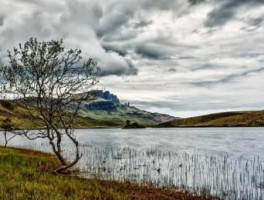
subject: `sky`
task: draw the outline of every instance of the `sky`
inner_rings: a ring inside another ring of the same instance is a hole
[[[96,60],[103,73],[97,88],[108,90],[117,95],[122,101],[149,111],[165,113],[179,117],[187,117],[216,112],[235,110],[257,110],[264,109],[264,0],[106,0],[0,0],[0,64],[4,65],[8,63],[6,51],[26,41],[31,37],[36,37],[40,40],[63,39],[66,48],[78,48],[82,50],[84,59],[92,58]]]

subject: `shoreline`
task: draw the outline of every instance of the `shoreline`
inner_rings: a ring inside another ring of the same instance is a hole
[[[264,128],[264,126],[182,126],[176,127],[178,126],[172,127],[154,127],[150,126],[149,128],[148,126],[144,128],[131,128],[113,127],[96,127],[78,128],[74,128],[74,130],[92,130],[109,129],[115,129],[132,130],[136,130],[153,129],[197,129],[203,129],[208,128],[210,129],[217,128],[221,129],[219,128]],[[43,128],[38,128],[40,129],[35,128],[37,129],[31,129],[28,131],[34,131],[43,130]],[[22,129],[15,129],[14,131],[26,130],[21,128]],[[0,131],[4,131],[4,130],[0,128]]]
[[[144,185],[140,185],[127,182],[110,181],[106,180],[88,179],[82,178],[76,175],[71,176],[69,175],[54,175],[49,172],[54,165],[58,164],[56,159],[53,154],[29,149],[10,147],[5,148],[0,145],[0,160],[3,162],[0,162],[0,167],[6,162],[15,162],[19,159],[23,161],[28,161],[26,167],[26,171],[31,170],[35,178],[32,178],[30,174],[26,174],[28,175],[22,178],[26,179],[20,181],[25,182],[30,181],[33,185],[38,183],[40,180],[45,181],[39,185],[42,187],[48,187],[50,179],[60,180],[61,182],[55,186],[60,188],[60,185],[68,184],[60,178],[67,179],[70,184],[71,181],[77,184],[82,183],[83,190],[87,190],[90,184],[95,185],[102,187],[103,192],[101,194],[101,198],[97,199],[103,199],[112,193],[116,193],[116,198],[108,198],[111,199],[126,199],[154,199],[158,200],[167,199],[203,200],[217,199],[206,195],[198,195],[185,191],[179,191],[175,189],[167,189],[154,187],[150,185],[148,186]],[[81,199],[81,197],[85,197],[85,199],[93,199],[93,193],[88,194],[91,196],[83,196],[82,190],[79,188],[77,188],[78,195],[77,199]],[[15,174],[19,173],[23,174],[23,171],[17,172],[15,163],[9,163],[12,169],[10,170],[15,170],[16,172],[11,175]],[[3,159],[7,156],[14,157],[14,161],[10,161]],[[38,162],[38,167],[43,169],[40,171],[34,168],[35,162]],[[7,182],[13,180],[9,176]],[[3,192],[0,192],[0,197],[3,197]],[[13,191],[13,193],[20,193],[20,191]],[[44,180],[42,176],[48,176]],[[71,190],[74,190],[74,183],[73,185]],[[42,164],[40,166],[39,163],[41,160]],[[5,185],[5,178],[3,182]],[[32,162],[32,165],[29,164]],[[15,183],[19,181],[15,181]],[[64,199],[62,195],[62,199]],[[64,190],[63,188],[60,189]]]

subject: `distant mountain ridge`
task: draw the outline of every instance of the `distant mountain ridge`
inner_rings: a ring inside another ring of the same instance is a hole
[[[112,92],[101,90],[88,91],[89,97],[87,100],[83,101],[81,105],[80,104],[79,116],[85,118],[95,121],[99,124],[103,121],[102,126],[109,126],[120,127],[124,126],[125,122],[128,120],[135,122],[141,125],[147,126],[151,126],[156,125],[160,123],[175,119],[174,117],[164,114],[148,112],[129,105],[129,103],[123,105],[117,96],[117,95],[110,93]],[[67,108],[70,112],[76,108],[78,102],[73,102]],[[34,98],[28,98],[27,103],[32,106],[36,106],[36,102]],[[81,96],[87,95],[87,92],[83,93],[76,94],[76,99]],[[21,104],[23,102],[18,100]]]
[[[147,111],[141,110],[133,106],[130,106],[129,103],[123,105],[117,96],[108,91],[99,90],[95,90],[90,92],[91,96],[91,100],[84,101],[81,106],[79,114],[83,117],[88,117],[97,120],[105,120],[115,124],[121,126],[125,124],[126,120],[130,120],[132,122],[136,122],[143,125],[152,125],[171,120],[176,118],[165,114],[156,113],[152,113]]]
[[[120,102],[119,98],[115,95],[109,92],[109,91],[98,90],[94,90],[90,92],[89,92],[91,97],[89,98],[92,99],[84,102],[86,103],[83,103],[81,108],[82,110],[87,112],[90,111],[101,111],[99,110],[105,111],[112,112],[110,111],[115,111],[117,106],[121,105]]]
[[[113,102],[113,103],[118,105],[119,103],[120,105],[120,101],[119,98],[115,95],[106,90],[107,91],[99,90],[94,90],[90,92],[92,96],[94,96],[98,98],[100,98]]]
[[[218,113],[188,118],[177,118],[162,114],[157,113],[153,113],[138,109],[136,107],[125,104],[118,103],[114,104],[112,101],[114,107],[110,109],[106,105],[113,100],[113,101],[118,102],[112,98],[108,98],[108,96],[102,96],[100,95],[92,100],[82,103],[81,109],[74,125],[75,128],[119,127],[123,127],[128,119],[132,123],[136,123],[141,125],[159,128],[164,127],[177,127],[181,128],[192,127],[264,127],[264,111],[250,111],[232,112]],[[39,128],[45,125],[39,121],[32,122],[31,117],[24,105],[20,101],[14,100],[0,100],[0,127],[2,126],[4,121],[7,117],[11,119],[14,127],[18,129],[25,128]],[[38,111],[34,107],[34,99],[30,98],[28,102],[37,115]],[[101,109],[90,109],[89,105],[99,105],[94,102],[104,102],[98,107]]]

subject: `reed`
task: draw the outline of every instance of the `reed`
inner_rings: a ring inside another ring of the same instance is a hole
[[[211,195],[219,197],[222,199],[242,200],[261,200],[264,196],[264,171],[262,161],[257,157],[251,160],[245,159],[242,157],[235,158],[228,155],[208,155],[197,152],[190,152],[166,150],[159,150],[158,148],[144,149],[101,147],[90,144],[81,145],[81,149],[83,156],[78,166],[81,172],[81,176],[89,178],[95,178],[107,180],[115,180],[123,182],[129,181],[143,185],[150,185],[155,187],[170,188],[174,188],[180,190],[185,190],[200,195]],[[49,145],[44,143],[34,143],[24,147],[45,151],[49,151]],[[67,150],[63,153],[70,159],[74,150],[68,145]]]

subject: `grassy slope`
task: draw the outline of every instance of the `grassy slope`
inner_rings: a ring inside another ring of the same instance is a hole
[[[0,101],[0,127],[2,124],[4,119],[8,118],[7,117],[11,118],[11,122],[14,127],[18,129],[29,128],[31,128],[30,129],[43,127],[43,125],[40,121],[34,120],[34,122],[33,123],[28,112],[26,108],[22,105],[16,102],[10,102]],[[75,128],[82,128],[99,127],[103,126],[104,127],[108,127],[119,126],[115,123],[110,121],[111,122],[102,119],[101,121],[96,120],[88,117],[78,117],[76,120]],[[36,109],[35,111],[33,107],[32,108],[33,112],[37,115]]]
[[[150,113],[145,111],[141,111],[134,107],[121,107],[116,108],[118,109],[114,112],[100,111],[86,112],[80,111],[80,117],[76,118],[75,128],[82,128],[105,127],[123,127],[127,119],[132,122],[136,122],[141,125],[150,126],[157,124],[157,123],[154,119],[155,114]],[[43,124],[39,121],[34,120],[34,122],[31,121],[30,116],[26,108],[21,104],[16,102],[8,101],[0,101],[0,127],[5,118],[10,117],[14,127],[19,129],[28,128],[32,129],[35,128],[43,127]],[[38,115],[34,107],[32,109],[36,115]]]
[[[179,119],[164,123],[162,123],[157,127],[243,127],[264,126],[264,111],[253,111],[251,112],[230,112],[213,114],[196,117],[189,118],[183,119]]]
[[[80,111],[80,115],[83,116],[91,118],[99,121],[103,121],[103,120],[108,122],[119,126],[123,126],[125,124],[126,120],[130,120],[132,122],[137,122],[137,123],[142,125],[149,126],[157,124],[157,121],[153,120],[154,114],[144,111],[138,109],[134,107],[130,107],[120,106],[121,107],[117,107],[117,110],[113,112],[101,111],[90,111],[88,112]]]
[[[56,175],[48,173],[57,166],[57,162],[53,155],[34,151],[0,147],[0,199],[11,200],[22,200],[26,199],[41,200],[60,200],[73,199],[98,200],[143,199],[163,200],[167,199],[196,200],[209,199],[204,197],[194,197],[190,194],[186,192],[178,192],[170,190],[159,189],[147,187],[141,187],[126,183],[120,183],[116,182],[82,179],[77,177],[62,175]]]

